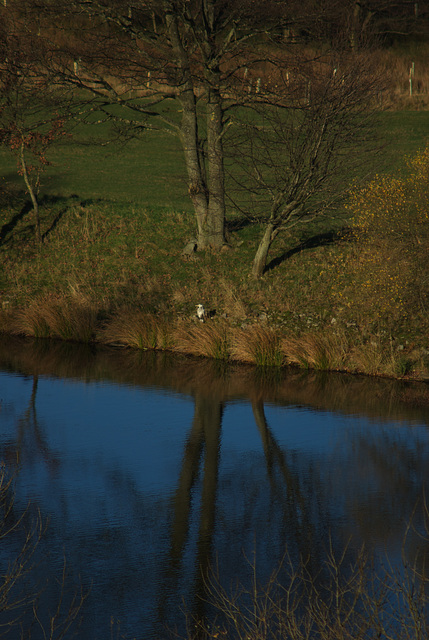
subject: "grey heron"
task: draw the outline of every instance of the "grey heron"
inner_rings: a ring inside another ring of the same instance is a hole
[[[199,320],[203,322],[205,318],[206,313],[204,308],[202,304],[195,305],[197,310],[196,313]]]

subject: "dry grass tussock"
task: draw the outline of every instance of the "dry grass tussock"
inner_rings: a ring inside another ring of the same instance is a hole
[[[173,333],[171,325],[162,318],[139,310],[126,308],[118,310],[99,333],[99,337],[100,341],[106,344],[114,344],[139,349],[157,349],[162,350],[172,348],[174,342]]]
[[[392,377],[401,377],[408,374],[417,366],[420,359],[420,354],[411,352],[399,351],[393,344],[391,340],[381,340],[378,336],[373,336],[359,344],[355,345],[351,351],[349,361],[349,369],[365,373],[369,375],[378,375]]]
[[[193,322],[192,324],[186,323],[179,324],[174,334],[175,350],[184,353],[213,358],[219,360],[229,360],[231,353],[231,334],[228,325],[223,321],[215,321],[208,323]]]
[[[42,338],[52,337],[86,343],[93,341],[96,331],[99,312],[98,307],[93,301],[68,297],[58,299],[46,297],[33,301],[27,308],[19,310],[15,315],[13,333]]]
[[[327,329],[323,332],[303,334],[299,337],[282,337],[280,347],[285,359],[285,363],[307,369],[338,371],[345,371],[375,376],[398,378],[414,374],[421,378],[427,377],[428,370],[424,355],[419,349],[405,349],[403,345],[398,345],[389,337],[373,334],[369,334],[359,341],[349,336],[342,330],[331,330]]]
[[[270,327],[266,324],[254,324],[238,328],[227,319],[214,319],[201,323],[195,319],[183,318],[178,320],[132,308],[125,307],[109,314],[90,299],[86,299],[82,296],[69,296],[62,298],[47,297],[36,299],[25,308],[17,310],[0,309],[0,332],[39,338],[59,338],[63,340],[87,343],[96,341],[109,345],[118,345],[141,350],[156,349],[207,357],[215,360],[234,361],[275,368],[290,365],[306,369],[346,371],[393,378],[410,377],[429,379],[429,359],[427,350],[411,345],[402,344],[387,335],[365,332],[365,336],[358,339],[344,329],[327,327],[316,332],[306,332],[300,335],[288,335],[284,329]]]
[[[429,358],[426,350],[399,344],[387,335],[368,333],[358,340],[344,329],[328,327],[322,330],[290,336],[282,329],[256,323],[238,328],[228,319],[215,318],[202,323],[195,319],[184,318],[177,320],[130,307],[123,307],[109,314],[90,299],[80,295],[70,295],[62,298],[45,297],[34,300],[28,307],[14,311],[7,309],[0,310],[0,332],[42,338],[59,338],[63,340],[87,343],[94,341],[109,345],[116,345],[142,350],[165,350],[210,358],[216,360],[241,362],[274,369],[287,365],[308,369],[345,371],[397,378],[406,376],[429,379]]]
[[[265,327],[256,324],[235,331],[232,352],[232,357],[237,360],[262,366],[280,366],[284,363],[284,359],[280,344],[280,335],[277,331],[269,327]]]
[[[343,331],[331,332],[327,330],[326,332],[312,333],[308,333],[298,338],[289,337],[281,338],[280,347],[287,363],[304,368],[327,370],[342,370],[346,368],[347,357],[349,352],[349,343],[347,338]]]

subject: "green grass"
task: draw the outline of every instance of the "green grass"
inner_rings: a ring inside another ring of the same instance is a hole
[[[108,139],[107,125],[82,125],[72,132],[75,139],[68,139],[50,153],[51,164],[42,177],[42,191],[45,195],[67,197],[75,195],[82,199],[102,199],[113,202],[133,203],[150,208],[168,207],[180,211],[192,211],[187,191],[186,173],[181,147],[177,138],[169,133],[147,131],[125,145],[118,142],[113,142],[103,146]],[[424,144],[429,135],[429,121],[425,111],[384,112],[380,119],[380,135],[387,144],[377,161],[376,169],[380,172],[393,170],[399,166],[405,154],[412,154]],[[22,177],[17,174],[15,157],[6,149],[0,148],[0,173],[2,184],[12,185],[16,189],[22,189]],[[90,139],[92,144],[82,144]]]
[[[42,185],[43,194],[54,196],[69,197],[75,195],[84,200],[100,198],[112,202],[132,203],[150,208],[169,207],[179,210],[192,210],[188,196],[186,174],[180,143],[177,137],[165,131],[146,131],[126,144],[114,139],[115,135],[107,124],[93,125],[80,125],[72,130],[72,136],[64,139],[49,152],[50,165],[43,174]],[[8,151],[0,147],[0,172],[3,184],[11,185],[16,189],[22,189],[22,177],[17,174],[15,157]]]
[[[380,131],[381,139],[386,141],[386,145],[377,165],[377,172],[381,173],[395,171],[402,167],[403,157],[406,155],[413,155],[421,148],[425,147],[426,143],[429,138],[429,121],[426,110],[420,111],[392,111],[383,113],[380,118]]]

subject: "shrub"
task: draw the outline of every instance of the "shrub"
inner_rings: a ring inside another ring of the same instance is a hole
[[[43,592],[34,573],[36,565],[36,556],[47,530],[39,512],[34,515],[30,504],[21,511],[15,502],[15,477],[2,462],[0,468],[0,537],[3,547],[3,563],[0,581],[0,632],[2,637],[19,638],[31,638],[36,636],[51,640],[75,636],[72,625],[78,624],[82,607],[88,594],[81,589],[70,593],[65,559],[62,570],[55,577],[57,592],[52,613],[44,611],[40,603]],[[5,555],[9,551],[9,558]]]
[[[188,629],[186,640],[211,640],[223,638],[233,640],[370,640],[377,638],[396,640],[423,640],[429,633],[429,606],[426,544],[428,540],[428,514],[426,504],[423,509],[424,532],[417,532],[411,523],[405,531],[401,557],[392,562],[387,554],[379,556],[362,548],[353,552],[350,545],[336,551],[330,538],[325,552],[313,565],[311,556],[294,561],[286,552],[283,561],[265,582],[259,579],[256,563],[249,560],[250,585],[239,584],[225,587],[217,570],[210,571],[204,576],[205,600],[211,605],[213,613],[209,621],[188,615]],[[410,553],[405,550],[412,534],[421,539],[421,549],[417,544]]]
[[[427,314],[429,299],[428,295],[429,241],[429,146],[414,157],[407,160],[406,171],[401,175],[376,176],[368,185],[351,193],[347,208],[351,214],[352,241],[344,243],[343,250],[335,261],[334,293],[338,304],[345,309],[351,309],[359,318],[387,324],[392,327],[400,321],[413,319],[420,323]]]

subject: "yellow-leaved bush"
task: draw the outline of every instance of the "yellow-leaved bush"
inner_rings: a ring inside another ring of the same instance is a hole
[[[364,187],[351,192],[347,207],[351,215],[351,233],[334,260],[335,272],[333,292],[340,310],[349,311],[362,322],[365,318],[367,323],[380,322],[391,324],[412,318],[415,322],[419,317],[423,322],[427,315],[429,300],[429,145],[414,157],[406,159],[406,170],[400,175],[377,175]]]

